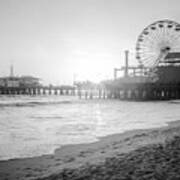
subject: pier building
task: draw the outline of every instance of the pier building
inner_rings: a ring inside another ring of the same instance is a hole
[[[114,80],[105,83],[106,90],[109,92],[109,98],[116,98],[128,100],[159,100],[180,99],[180,24],[176,22],[168,20],[163,20],[155,22],[144,28],[144,29],[138,37],[136,45],[136,59],[138,62],[138,66],[129,66],[128,50],[125,53],[125,66],[120,68],[114,68]],[[124,71],[124,77],[118,77],[117,74],[118,71]]]
[[[12,76],[14,77],[8,76],[10,77],[0,77],[0,86],[1,88],[5,87],[3,88],[9,88],[7,87],[11,88],[26,87],[38,86],[40,85],[39,78],[37,78],[30,76],[24,76],[18,77]]]
[[[15,76],[13,71],[13,66],[11,66],[10,69],[10,75],[6,77],[0,77],[0,95],[74,95],[76,91],[74,86],[67,85],[55,86],[51,85],[49,86],[45,86],[41,84],[41,79],[31,76]]]

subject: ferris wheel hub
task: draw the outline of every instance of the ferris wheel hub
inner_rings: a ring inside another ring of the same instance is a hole
[[[168,46],[161,49],[161,51],[162,53],[166,53],[170,51],[172,49]]]

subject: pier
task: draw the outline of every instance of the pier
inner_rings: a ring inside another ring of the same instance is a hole
[[[149,83],[145,82],[143,83],[131,82],[127,83],[129,82],[122,83],[121,80],[115,80],[113,81],[104,83],[104,86],[100,88],[101,87],[89,88],[80,88],[73,86],[56,86],[48,87],[50,86],[28,87],[0,87],[0,95],[27,95],[32,96],[43,95],[52,96],[50,95],[65,96],[78,96],[79,99],[93,100],[94,99],[114,99],[134,101],[160,100],[180,99],[180,83]]]
[[[180,99],[180,44],[177,43],[175,47],[179,47],[179,53],[173,45],[175,37],[179,37],[180,29],[180,24],[169,20],[164,20],[160,21],[156,21],[145,28],[137,38],[136,47],[136,55],[135,57],[138,63],[136,66],[129,65],[129,51],[125,50],[124,66],[116,68],[114,68],[114,79],[110,80],[105,80],[98,84],[95,84],[89,81],[83,82],[76,82],[71,86],[42,86],[38,78],[30,76],[22,76],[20,77],[14,76],[13,70],[13,66],[11,66],[9,77],[4,77],[0,78],[0,95],[60,95],[77,96],[81,99],[110,99],[131,100],[136,101],[161,100]],[[159,32],[168,32],[169,28],[173,30],[171,35],[167,33],[159,37]],[[124,76],[118,78],[118,73],[119,71],[123,72]],[[157,38],[154,38],[154,33],[157,33]]]
[[[65,86],[60,87],[56,86],[51,87],[45,86],[40,86],[38,87],[0,87],[0,95],[70,95],[75,95],[75,88],[70,86],[65,87]]]
[[[111,87],[108,92],[110,92],[108,96],[108,98],[112,98],[124,100],[146,101],[151,100],[163,100],[180,99],[180,84],[161,84],[147,83],[143,83],[138,85],[136,84],[127,84],[122,87]]]

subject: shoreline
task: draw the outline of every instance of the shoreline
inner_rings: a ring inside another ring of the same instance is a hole
[[[148,146],[154,144],[162,144],[169,140],[173,139],[174,136],[180,136],[180,121],[175,121],[171,122],[167,122],[167,126],[159,128],[126,131],[126,132],[119,134],[110,135],[103,137],[99,138],[97,142],[86,144],[66,145],[59,148],[55,150],[54,154],[48,155],[43,155],[38,157],[17,159],[13,159],[0,161],[0,176],[2,180],[13,180],[20,179],[27,180],[34,179],[51,176],[51,175],[60,173],[64,169],[75,169],[88,164],[97,165],[105,162],[109,158],[117,157],[134,151],[140,148]]]

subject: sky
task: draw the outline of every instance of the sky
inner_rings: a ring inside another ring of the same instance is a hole
[[[180,13],[179,9],[180,5],[180,0],[0,0],[0,76],[5,76],[9,75],[10,64],[14,65],[14,74],[18,76],[25,75],[30,75],[41,78],[44,84],[53,84],[57,85],[64,84],[72,84],[74,80],[88,80],[96,82],[106,79],[113,78],[113,68],[121,67],[124,63],[124,50],[130,50],[130,64],[138,64],[134,56],[134,51],[137,38],[144,28],[157,20],[168,19],[180,22]]]

